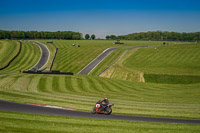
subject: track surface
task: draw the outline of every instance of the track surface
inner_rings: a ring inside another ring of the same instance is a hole
[[[92,114],[88,112],[73,111],[71,110],[61,109],[46,107],[37,106],[26,104],[17,103],[6,101],[0,100],[0,110],[4,111],[21,112],[28,113],[41,114],[50,115],[65,116],[76,117],[93,118],[104,119],[123,120],[137,121],[154,122],[158,122],[171,123],[175,123],[194,124],[200,124],[200,120],[179,119],[165,118],[146,117],[136,116],[118,115],[110,115],[96,114]]]
[[[78,74],[86,75],[90,73],[90,71],[91,71],[104,59],[113,51],[119,48],[117,47],[113,47],[115,48],[109,48],[104,51],[102,52],[104,53],[102,53],[90,63],[79,72]]]
[[[31,68],[35,68],[39,69],[43,67],[47,62],[50,54],[48,48],[44,45],[41,43],[33,41],[34,44],[38,45],[41,49],[42,54],[40,59],[37,64],[33,67]]]

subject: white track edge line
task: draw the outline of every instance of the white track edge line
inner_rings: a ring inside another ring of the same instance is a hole
[[[100,56],[106,51],[110,49],[111,48],[108,48],[106,49],[94,59],[82,69],[80,69],[82,70],[77,73],[78,74],[88,66],[95,60]]]
[[[114,50],[117,50],[115,49],[111,51],[110,51],[107,56],[105,56],[97,65],[96,64],[94,68],[93,66],[93,69],[86,75],[89,75],[91,71],[92,72],[104,59],[105,61],[105,58],[109,56]]]
[[[38,46],[39,46],[41,53],[40,59],[38,61],[34,66],[29,69],[31,69],[35,67],[39,62],[42,57],[42,51],[41,47],[37,44],[35,42],[39,43],[43,45],[47,48],[48,52],[49,52],[48,59],[46,62],[41,68],[46,65],[50,57],[50,52],[47,46],[42,43],[41,43],[37,41],[32,41],[32,43]]]

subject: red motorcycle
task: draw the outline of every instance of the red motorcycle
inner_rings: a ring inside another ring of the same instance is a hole
[[[114,106],[114,104],[110,104],[106,105],[105,104],[101,104],[101,101],[99,101],[95,104],[94,108],[93,108],[91,113],[93,114],[97,113],[101,114],[110,115],[112,112],[112,108],[110,107]]]

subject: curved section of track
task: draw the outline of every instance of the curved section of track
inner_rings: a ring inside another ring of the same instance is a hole
[[[39,69],[43,67],[47,62],[49,58],[50,53],[48,49],[44,44],[34,41],[33,42],[33,43],[39,46],[41,50],[42,54],[40,59],[36,65],[31,68],[35,68]]]
[[[108,115],[96,114],[92,114],[88,112],[73,111],[71,110],[55,108],[48,107],[44,107],[32,105],[26,104],[17,103],[6,101],[0,100],[0,110],[4,111],[21,112],[28,113],[41,114],[50,115],[65,116],[76,117],[93,118],[104,119],[123,120],[137,121],[154,122],[158,122],[171,123],[175,123],[194,124],[200,124],[200,120],[181,119],[165,118],[148,117],[136,116],[118,115]]]

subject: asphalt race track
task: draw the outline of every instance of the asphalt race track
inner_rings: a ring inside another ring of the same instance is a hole
[[[101,54],[90,63],[79,72],[78,74],[86,75],[89,74],[90,70],[91,71],[104,59],[113,51],[119,48],[117,47],[112,47],[114,48],[109,48],[102,52],[104,53]]]
[[[48,48],[44,45],[38,42],[33,41],[34,44],[38,45],[41,49],[42,54],[40,59],[37,64],[33,67],[31,68],[35,68],[39,69],[43,67],[47,62],[50,54],[49,55],[49,51]]]
[[[194,124],[200,124],[200,120],[181,119],[165,118],[148,117],[136,116],[118,115],[112,115],[96,114],[92,114],[88,112],[72,111],[73,110],[62,109],[47,107],[38,106],[27,104],[16,103],[7,101],[0,100],[0,110],[3,111],[22,112],[26,113],[41,114],[49,115],[64,116],[76,117],[93,118],[103,119],[122,120],[137,121],[154,122],[158,122],[171,123],[175,123]]]

